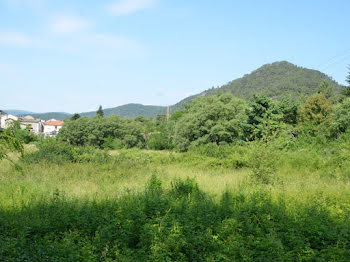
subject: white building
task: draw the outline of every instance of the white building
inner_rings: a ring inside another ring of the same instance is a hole
[[[44,134],[48,136],[52,136],[57,135],[57,134],[62,127],[64,123],[64,121],[54,120],[56,119],[52,119],[44,123]]]
[[[43,131],[43,122],[41,119],[37,119],[29,115],[28,115],[24,117],[19,117],[21,129],[24,129],[29,128],[29,131],[35,133],[42,133]]]
[[[17,121],[18,119],[18,117],[14,115],[4,113],[0,113],[0,128],[5,129],[14,121]]]

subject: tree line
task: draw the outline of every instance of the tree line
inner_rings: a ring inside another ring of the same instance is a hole
[[[255,95],[248,101],[236,97],[231,94],[220,94],[208,97],[197,97],[184,110],[173,113],[168,120],[165,115],[159,115],[153,119],[147,119],[141,116],[131,119],[122,118],[116,115],[104,117],[102,108],[100,107],[95,117],[91,118],[75,115],[66,121],[59,135],[59,139],[68,142],[73,145],[82,146],[86,145],[109,149],[131,148],[135,147],[160,150],[167,149],[174,149],[180,151],[186,151],[194,147],[211,143],[219,144],[246,143],[250,141],[265,139],[282,135],[289,136],[291,140],[301,134],[312,136],[321,135],[325,136],[329,139],[333,139],[350,129],[350,87],[343,87],[342,93],[335,92],[334,87],[324,80],[319,86],[317,93],[308,97],[303,101],[298,101],[287,99],[277,101],[262,95]],[[350,85],[350,76],[346,79]]]

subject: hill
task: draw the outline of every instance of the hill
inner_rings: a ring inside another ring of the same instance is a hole
[[[326,80],[329,84],[333,85],[335,90],[339,91],[341,87],[337,82],[325,74],[319,71],[300,67],[285,61],[282,61],[264,65],[251,73],[230,82],[218,88],[209,89],[199,94],[185,99],[174,105],[174,108],[179,109],[183,108],[183,105],[190,102],[194,98],[198,96],[208,96],[223,93],[231,93],[236,96],[245,99],[250,99],[255,94],[265,95],[271,98],[279,100],[285,98],[289,98],[295,100],[315,93],[318,87],[322,81]]]
[[[245,99],[250,99],[255,94],[265,95],[274,99],[280,100],[284,98],[289,98],[293,100],[301,99],[316,92],[318,87],[322,81],[326,80],[333,86],[336,91],[340,90],[340,85],[330,77],[319,71],[300,67],[286,61],[283,61],[265,65],[242,77],[232,81],[218,88],[212,88],[198,94],[190,96],[171,106],[171,112],[173,112],[184,109],[185,105],[190,103],[196,96],[209,96],[221,93],[231,93],[236,96]],[[114,115],[120,115],[121,117],[132,118],[139,116],[143,116],[147,118],[151,118],[155,117],[159,114],[166,114],[166,107],[162,106],[156,106],[131,103],[117,107],[104,109],[105,116]],[[26,112],[19,115],[31,114],[35,117],[46,120],[54,118],[59,120],[63,120],[67,117],[71,116],[71,114],[60,112],[33,114],[30,112],[18,110],[3,110],[6,112]],[[93,117],[97,111],[79,113],[83,116]]]
[[[103,110],[105,116],[114,115],[119,115],[122,117],[129,118],[133,118],[139,116],[143,116],[147,118],[151,118],[155,117],[159,114],[165,114],[166,112],[166,107],[162,106],[158,106],[146,105],[130,103],[125,105],[120,106],[113,108],[108,108]],[[92,117],[96,114],[96,110],[92,112],[85,112],[80,114],[81,116],[85,116]]]
[[[31,114],[33,117],[41,119],[46,121],[50,119],[63,120],[64,120],[68,117],[72,116],[71,114],[63,112],[49,112],[47,113],[39,113]]]
[[[18,116],[23,115],[34,114],[34,112],[24,110],[10,109],[4,109],[3,112],[5,112],[5,113]]]

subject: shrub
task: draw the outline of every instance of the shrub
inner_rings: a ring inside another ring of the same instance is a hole
[[[48,138],[41,141],[37,146],[38,150],[24,155],[21,160],[28,163],[39,163],[42,161],[46,161],[52,163],[61,164],[65,162],[97,162],[101,163],[110,160],[110,156],[105,152],[103,152],[91,147],[75,147],[67,143],[62,142],[54,138]]]

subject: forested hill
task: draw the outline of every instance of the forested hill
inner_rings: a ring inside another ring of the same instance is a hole
[[[288,98],[295,99],[315,93],[321,82],[325,80],[330,84],[334,86],[335,91],[340,91],[340,85],[335,81],[325,74],[319,71],[300,67],[285,61],[282,61],[264,65],[251,73],[230,82],[222,87],[209,89],[197,95],[185,99],[174,105],[174,108],[181,108],[185,104],[190,102],[195,96],[208,96],[216,94],[229,92],[238,97],[245,99],[250,99],[255,94],[261,94],[279,100],[283,98]]]
[[[245,99],[250,99],[255,94],[261,94],[279,100],[283,98],[289,98],[293,100],[305,97],[316,92],[317,89],[321,82],[325,80],[334,87],[335,91],[340,91],[340,85],[325,74],[319,71],[300,67],[285,61],[281,61],[270,64],[266,64],[252,72],[230,82],[222,87],[209,89],[199,94],[188,97],[182,100],[171,107],[171,112],[184,109],[184,105],[190,103],[196,96],[208,96],[228,92],[238,97]],[[166,107],[162,106],[156,106],[137,104],[132,103],[116,107],[103,109],[105,116],[116,114],[124,117],[133,118],[139,116],[150,118],[166,113]],[[71,114],[65,113],[44,113],[42,114],[34,114],[33,116],[46,120],[54,118],[59,120],[63,120]],[[80,113],[79,115],[93,117],[96,111]]]
[[[105,116],[114,115],[119,115],[122,117],[133,118],[139,116],[143,116],[147,118],[151,118],[155,117],[159,114],[166,114],[166,107],[162,106],[158,106],[146,105],[130,103],[125,105],[120,106],[113,108],[108,108],[103,110]],[[97,113],[94,111],[92,112],[86,112],[79,114],[82,116],[94,117],[93,116]]]
[[[48,112],[46,113],[39,113],[31,114],[33,117],[41,119],[46,121],[52,119],[60,120],[64,120],[68,117],[70,117],[73,115],[68,113],[62,112]]]
[[[126,104],[118,107],[110,108],[103,109],[105,116],[114,115],[119,115],[126,118],[134,118],[138,116],[143,116],[147,118],[151,118],[155,117],[159,114],[166,114],[166,107],[160,106],[156,106],[137,104]],[[52,112],[48,113],[40,113],[32,114],[32,116],[45,120],[54,119],[60,120],[64,120],[68,117],[72,117],[72,114],[61,112]],[[96,114],[96,111],[87,112],[79,113],[81,116],[85,116],[92,117]]]

